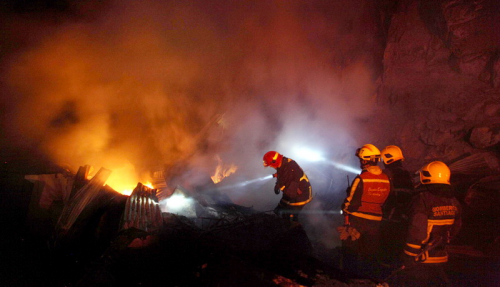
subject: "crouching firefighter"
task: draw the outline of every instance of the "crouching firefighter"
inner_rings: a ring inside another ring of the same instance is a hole
[[[356,156],[359,158],[362,171],[353,181],[351,185],[347,190],[347,195],[342,206],[342,211],[344,215],[344,227],[337,230],[343,231],[346,230],[356,236],[341,236],[343,255],[343,266],[344,270],[358,276],[375,278],[379,277],[380,267],[378,263],[378,256],[380,252],[380,233],[381,223],[383,216],[383,206],[390,194],[391,190],[391,185],[388,177],[377,164],[380,160],[381,154],[378,148],[371,144],[366,144],[356,150]]]
[[[448,261],[446,246],[452,238],[456,236],[461,226],[461,207],[459,201],[455,198],[453,189],[450,184],[450,170],[444,162],[435,161],[426,165],[419,171],[421,185],[417,188],[418,193],[411,202],[409,212],[409,225],[406,243],[403,256],[404,268],[402,275],[402,286],[449,286],[450,284],[442,266]]]
[[[268,151],[263,158],[263,164],[265,168],[269,166],[275,168],[277,172],[272,176],[276,178],[276,183],[274,189],[275,194],[283,194],[281,199],[274,211],[275,213],[285,219],[297,222],[300,213],[304,206],[313,199],[311,185],[307,176],[299,165],[294,160],[290,159],[275,151]]]

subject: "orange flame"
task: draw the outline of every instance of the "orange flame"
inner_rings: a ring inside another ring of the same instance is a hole
[[[223,179],[236,172],[238,168],[237,166],[233,164],[225,165],[223,164],[221,158],[217,157],[218,162],[218,166],[216,167],[215,174],[211,177],[212,181],[216,184],[222,181]]]
[[[134,166],[129,162],[124,163],[119,166],[110,168],[112,172],[110,176],[106,182],[106,184],[121,194],[130,196],[135,188],[139,182],[145,182],[144,185],[150,188],[154,188],[152,184],[147,177],[140,178],[136,171]],[[92,174],[93,168],[91,168],[88,179],[92,178],[94,175]]]

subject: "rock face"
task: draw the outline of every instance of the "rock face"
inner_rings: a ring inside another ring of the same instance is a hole
[[[377,96],[378,103],[384,110],[389,109],[380,117],[384,127],[390,125],[393,129],[377,129],[384,143],[390,141],[401,146],[406,157],[408,169],[416,170],[430,160],[441,160],[449,163],[466,153],[473,154],[497,147],[500,140],[498,129],[500,122],[499,58],[500,44],[500,3],[494,0],[474,1],[447,0],[435,1],[421,1],[405,0],[399,2],[397,9],[392,16],[383,60],[384,68]]]
[[[398,2],[397,8],[391,18],[383,61],[384,70],[381,77],[377,97],[380,110],[377,124],[380,128],[373,128],[380,137],[379,142],[385,144],[395,144],[401,147],[405,156],[405,165],[411,171],[416,171],[430,161],[439,160],[448,164],[452,172],[452,184],[458,192],[457,196],[464,204],[465,219],[461,241],[470,243],[488,254],[498,254],[498,249],[492,248],[500,237],[493,227],[498,225],[498,210],[488,215],[478,210],[477,198],[487,198],[491,203],[500,193],[500,189],[487,180],[499,173],[500,112],[500,2],[496,0],[467,1],[463,0],[403,0]],[[482,237],[481,243],[472,241],[470,234],[479,229],[490,237]],[[477,222],[487,222],[478,228]]]

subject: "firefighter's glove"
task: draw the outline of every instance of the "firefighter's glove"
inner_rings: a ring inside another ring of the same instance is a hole
[[[360,238],[360,233],[353,227],[349,225],[345,225],[343,226],[337,227],[337,230],[340,234],[340,239],[342,240],[346,240],[350,239],[353,241],[354,241]]]
[[[353,227],[349,225],[348,228],[348,232],[350,236],[353,241],[359,239],[360,237],[360,233]]]
[[[347,227],[349,226],[339,226],[341,227],[337,227],[337,230],[340,234],[340,239],[343,240],[343,241],[348,239],[349,237],[349,233],[347,231]]]
[[[279,186],[275,186],[274,190],[275,194],[280,194],[280,190],[281,191],[278,187]]]
[[[273,178],[277,178],[277,173],[275,173],[273,174],[272,175]]]

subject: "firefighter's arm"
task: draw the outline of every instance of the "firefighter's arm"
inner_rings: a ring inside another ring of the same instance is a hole
[[[285,189],[285,184],[284,184],[282,179],[281,178],[277,178],[277,179],[274,189],[275,194],[281,194],[279,193]]]
[[[386,200],[382,205],[382,209],[384,216],[384,218],[391,219],[392,215],[397,204],[397,193],[394,187],[393,181],[389,178],[390,184],[390,190],[388,196]]]
[[[276,185],[275,188],[275,193],[279,195],[280,191],[286,192],[290,187],[294,179],[294,170],[290,168],[287,166],[288,167],[283,167],[283,169],[280,173],[280,175],[277,179]]]
[[[345,226],[350,225],[349,216],[348,214],[344,214],[344,224]]]
[[[363,185],[361,179],[358,177],[356,177],[351,185],[347,195],[342,206],[343,214],[347,214],[358,209],[360,205],[361,196],[362,196]]]
[[[404,249],[403,261],[407,267],[416,263],[418,258],[416,257],[421,253],[422,245],[423,241],[427,238],[427,215],[425,211],[425,207],[422,196],[417,196],[412,203],[410,208],[409,221],[408,231],[406,243]]]
[[[285,186],[281,184],[278,181],[275,185],[274,190],[275,194],[281,194],[279,193],[285,189]]]

